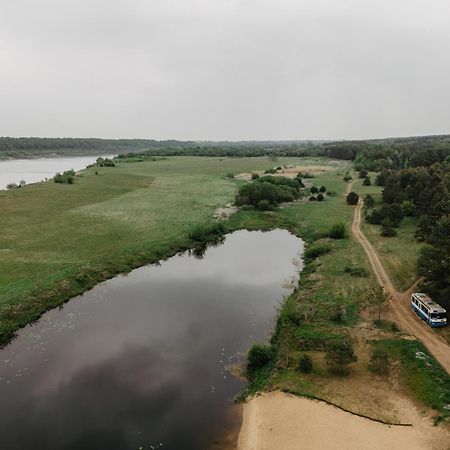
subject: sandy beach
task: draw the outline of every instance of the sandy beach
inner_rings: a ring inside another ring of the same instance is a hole
[[[444,427],[434,427],[431,421],[418,415],[412,422],[412,426],[394,426],[386,425],[348,413],[326,403],[289,395],[279,392],[273,392],[250,399],[244,406],[243,423],[238,442],[238,450],[297,450],[301,449],[316,450],[330,449],[337,450],[384,450],[388,449],[405,450],[448,450],[450,446],[450,435]]]

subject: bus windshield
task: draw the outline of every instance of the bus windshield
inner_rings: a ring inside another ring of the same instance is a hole
[[[431,319],[444,319],[446,316],[446,314],[444,313],[433,313],[430,315]]]

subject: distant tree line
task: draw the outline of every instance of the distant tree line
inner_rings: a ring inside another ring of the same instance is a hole
[[[0,159],[23,157],[28,158],[41,156],[60,155],[88,155],[127,152],[141,151],[145,149],[156,147],[160,148],[171,147],[197,145],[193,142],[172,140],[160,141],[144,139],[116,139],[82,138],[38,138],[36,137],[24,138],[0,137]]]
[[[31,157],[46,155],[77,155],[117,153],[123,158],[139,153],[140,157],[170,156],[257,157],[263,156],[284,157],[323,156],[338,159],[354,161],[357,170],[364,169],[372,171],[387,169],[396,170],[410,167],[429,166],[431,161],[443,161],[448,157],[450,148],[450,136],[428,136],[407,138],[358,141],[325,142],[321,141],[240,141],[236,142],[226,141],[191,141],[140,139],[63,138],[40,138],[34,137],[24,138],[0,137],[0,158]]]
[[[119,158],[139,157],[170,156],[198,156],[221,157],[265,157],[263,156],[283,157],[325,156],[324,150],[321,146],[317,146],[304,144],[272,144],[271,145],[265,144],[251,144],[243,145],[239,144],[217,145],[205,145],[152,148],[142,152],[119,154]]]

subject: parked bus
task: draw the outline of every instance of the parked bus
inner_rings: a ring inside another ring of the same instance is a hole
[[[436,327],[447,326],[446,310],[432,300],[427,294],[421,293],[413,293],[411,297],[411,307],[414,312],[423,320],[427,322],[431,327]]]

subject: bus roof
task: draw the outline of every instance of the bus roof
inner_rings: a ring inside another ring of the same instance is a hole
[[[427,294],[423,293],[413,293],[412,295],[424,303],[432,313],[444,313],[447,311],[446,310],[432,300]]]

